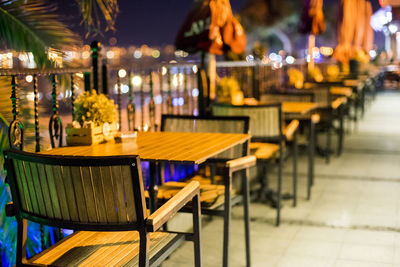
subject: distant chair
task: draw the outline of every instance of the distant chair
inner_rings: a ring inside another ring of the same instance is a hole
[[[268,188],[267,167],[268,162],[277,160],[278,166],[278,178],[277,199],[275,204],[277,209],[276,225],[280,224],[281,197],[282,185],[282,172],[284,157],[284,144],[288,141],[292,141],[293,145],[293,193],[292,197],[294,206],[296,205],[297,197],[297,146],[296,133],[298,125],[298,121],[293,121],[287,128],[283,129],[281,104],[270,104],[254,106],[238,106],[226,104],[217,104],[212,107],[212,115],[221,116],[235,116],[242,115],[250,117],[250,131],[252,135],[252,139],[251,148],[256,150],[255,154],[262,167],[259,167],[259,178],[261,185],[260,195],[263,196]]]
[[[213,184],[213,178],[215,174],[215,170],[212,164],[211,168],[211,183],[204,183],[200,185],[201,191],[200,196],[203,214],[205,214],[224,217],[223,266],[228,266],[229,242],[231,211],[231,207],[242,199],[239,195],[232,190],[233,178],[233,174],[240,171],[241,173],[241,195],[243,196],[244,216],[246,258],[247,266],[251,266],[250,259],[250,230],[249,207],[249,173],[248,168],[256,164],[256,158],[253,156],[248,156],[248,141],[215,156],[213,162],[222,164],[223,178],[222,185]],[[199,132],[248,134],[249,130],[249,118],[241,116],[237,117],[184,116],[162,115],[161,131],[170,132],[174,131],[181,132]],[[160,191],[174,190],[182,183],[168,182],[160,187]],[[201,180],[210,181],[208,178],[195,177]],[[192,144],[198,146],[202,144]]]
[[[143,267],[148,266],[157,266],[185,240],[193,240],[195,256],[194,266],[201,267],[200,238],[200,218],[199,185],[196,181],[188,184],[166,203],[149,216],[146,206],[140,160],[138,156],[87,157],[59,156],[30,153],[18,151],[5,151],[5,165],[12,195],[13,203],[7,205],[6,210],[8,216],[15,216],[17,220],[17,252],[16,265],[67,266],[131,265]],[[42,252],[26,260],[27,220],[50,226],[76,230],[76,232]],[[193,215],[193,233],[178,233],[161,232],[157,230],[190,201]]]

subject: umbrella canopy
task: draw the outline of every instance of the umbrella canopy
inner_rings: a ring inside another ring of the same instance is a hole
[[[229,0],[205,0],[203,1],[196,1],[192,10],[190,11],[178,33],[175,42],[176,48],[192,53],[200,51],[205,51],[212,54],[221,55],[226,51],[231,50],[236,53],[240,53],[244,52],[246,44],[246,37],[243,28],[234,16],[233,16]]]
[[[300,21],[299,29],[301,33],[306,34],[310,34],[317,35],[321,34],[325,31],[326,27],[324,18],[323,9],[323,0],[304,0],[303,4],[303,8]]]
[[[334,55],[336,59],[343,63],[347,63],[355,54],[361,51],[367,52],[371,49],[373,40],[373,33],[372,28],[370,25],[370,21],[372,14],[372,7],[370,2],[365,0],[340,0],[337,34],[338,43]]]

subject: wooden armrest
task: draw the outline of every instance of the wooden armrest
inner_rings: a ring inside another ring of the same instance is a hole
[[[230,168],[233,171],[241,170],[246,168],[254,166],[256,163],[256,157],[252,155],[248,156],[246,156],[232,160],[226,162],[226,166]]]
[[[297,120],[293,120],[283,129],[283,133],[285,136],[286,140],[287,140],[291,141],[294,135],[299,126],[299,121]]]
[[[200,192],[200,185],[198,181],[193,181],[189,183],[181,190],[147,218],[147,222],[146,223],[148,231],[152,232],[156,231],[183,207],[197,195],[199,196]]]
[[[331,103],[331,107],[334,109],[338,109],[341,105],[347,102],[347,101],[346,97],[340,97],[338,98]]]

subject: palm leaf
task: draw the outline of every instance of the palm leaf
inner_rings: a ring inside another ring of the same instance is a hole
[[[118,2],[117,0],[76,0],[76,1],[80,7],[83,19],[82,23],[84,23],[88,32],[89,33],[93,32],[95,33],[99,33],[101,29],[101,23],[100,14],[101,14],[106,23],[106,31],[111,30],[115,31],[115,22],[117,15],[119,11]]]
[[[33,53],[37,65],[42,66],[48,66],[51,64],[47,57],[46,51],[50,47],[57,50],[79,43],[79,37],[68,29],[66,25],[59,20],[59,15],[55,13],[56,7],[48,4],[43,0],[6,0],[0,2],[0,37],[2,44],[5,48],[20,51],[29,51]]]

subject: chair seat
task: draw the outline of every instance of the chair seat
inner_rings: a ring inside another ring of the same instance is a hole
[[[257,158],[258,159],[270,159],[275,156],[276,156],[277,153],[279,153],[279,145],[270,143],[261,143],[255,142],[257,143],[250,143],[250,148],[251,150],[255,150],[254,154]]]
[[[210,184],[210,179],[205,178],[201,176],[196,176],[192,178],[189,181],[196,180],[200,182],[200,200],[202,207],[207,207],[209,208],[219,203],[224,203],[224,196],[225,186],[223,185]],[[162,201],[166,201],[172,197],[182,189],[188,182],[168,182],[158,187],[158,191],[157,198]]]
[[[31,264],[38,264],[56,266],[133,266],[137,266],[139,258],[139,233],[135,231],[107,232],[79,231],[67,237],[48,249],[35,256],[27,261]],[[178,245],[185,240],[183,235],[171,234],[163,232],[150,233],[150,263],[155,262],[158,252],[167,246],[175,244]]]

